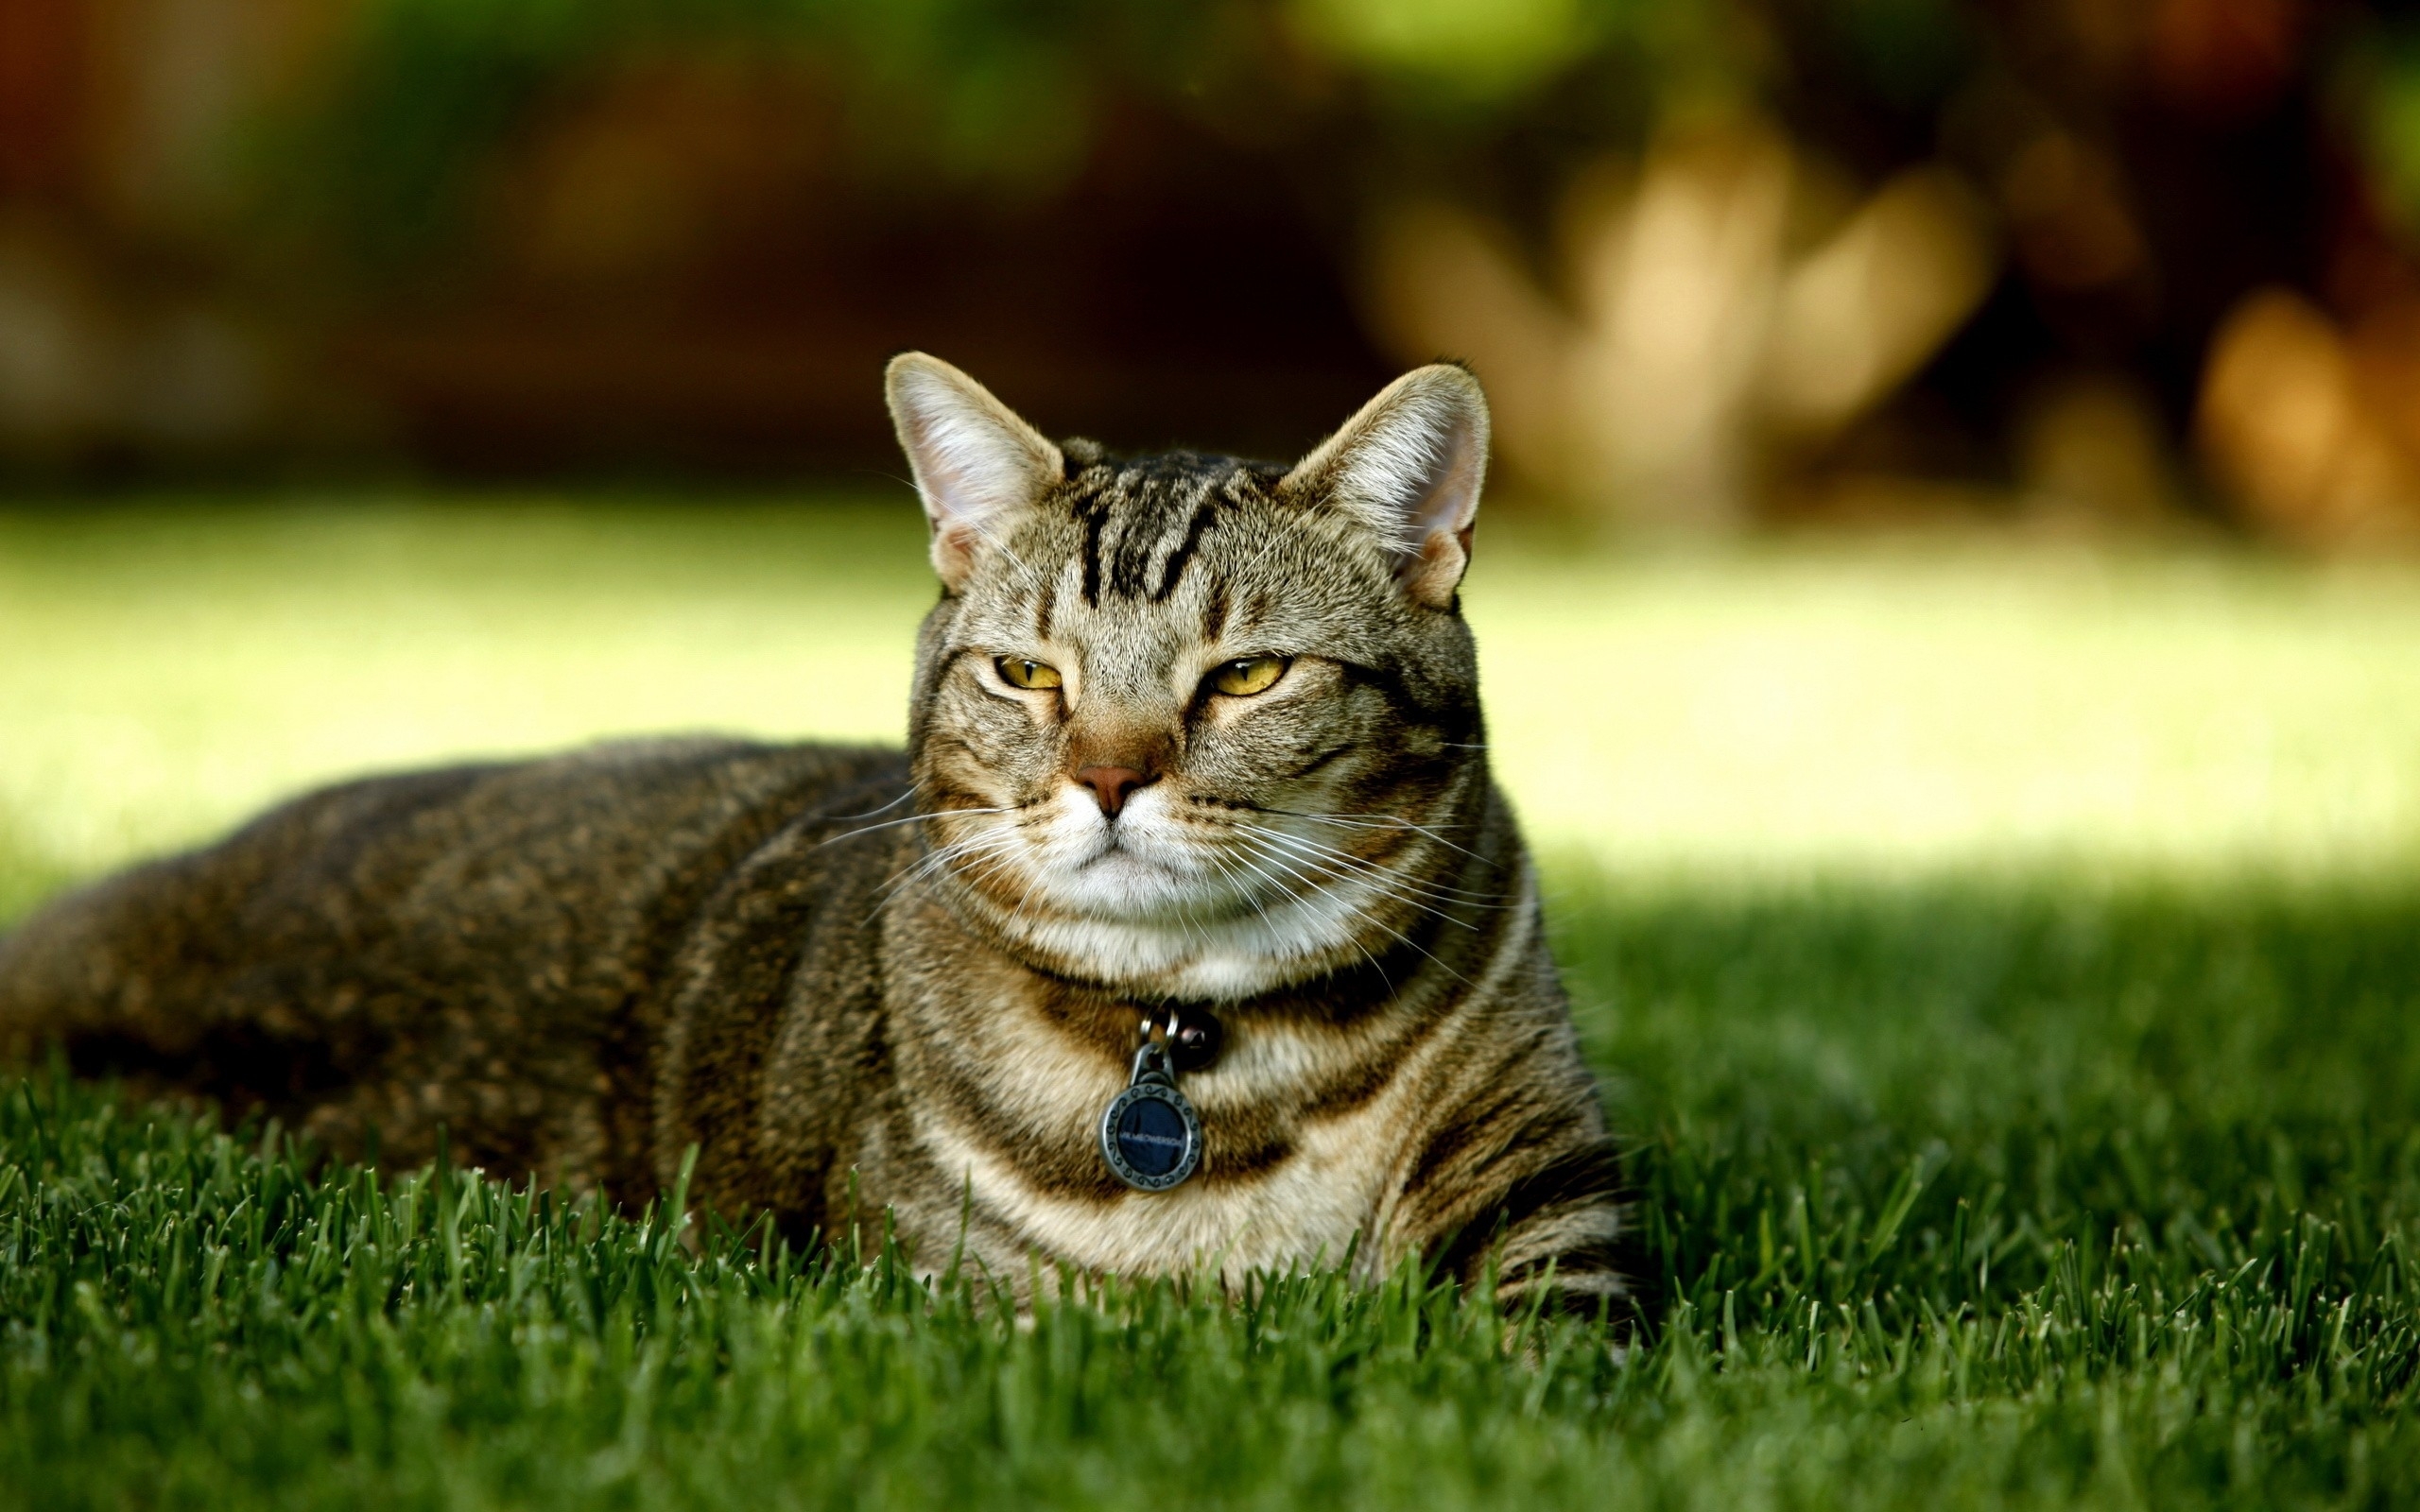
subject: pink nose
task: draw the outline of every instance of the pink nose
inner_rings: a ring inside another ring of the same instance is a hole
[[[1152,780],[1140,771],[1124,766],[1086,765],[1075,773],[1076,782],[1093,788],[1103,814],[1114,817],[1120,812],[1128,794]]]

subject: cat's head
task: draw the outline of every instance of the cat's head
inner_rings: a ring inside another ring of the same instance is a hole
[[[1427,366],[1400,378],[1292,468],[1181,453],[1122,460],[1080,440],[1055,446],[958,369],[920,353],[890,364],[889,401],[931,525],[931,556],[945,591],[921,635],[909,744],[930,850],[924,870],[973,921],[1039,966],[1137,994],[1239,998],[1386,954],[1440,901],[1486,783],[1473,644],[1457,601],[1484,471],[1490,421],[1478,385],[1458,367]]]

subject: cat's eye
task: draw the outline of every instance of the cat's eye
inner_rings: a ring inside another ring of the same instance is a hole
[[[1272,685],[1288,668],[1291,659],[1279,657],[1260,657],[1239,660],[1223,664],[1213,671],[1207,679],[1212,689],[1220,694],[1242,696],[1259,694]]]
[[[1028,690],[1059,689],[1063,684],[1061,673],[1050,665],[1031,660],[1013,657],[995,658],[995,667],[1000,677],[1013,687]]]

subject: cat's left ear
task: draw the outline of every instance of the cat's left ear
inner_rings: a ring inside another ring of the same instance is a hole
[[[886,370],[886,393],[899,440],[908,456],[931,529],[931,559],[939,576],[953,593],[963,588],[981,551],[998,545],[1017,516],[1064,475],[1062,452],[969,375],[947,363],[919,352],[895,356]]]
[[[1288,473],[1279,491],[1318,496],[1365,522],[1391,544],[1395,556],[1397,579],[1408,595],[1430,608],[1449,609],[1469,560],[1472,525],[1484,480],[1491,418],[1478,380],[1459,366],[1440,364],[1418,369],[1392,383]]]

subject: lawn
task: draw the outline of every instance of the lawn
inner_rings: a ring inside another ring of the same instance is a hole
[[[1509,525],[1483,537],[1471,587],[1499,765],[1545,853],[1559,948],[1638,1184],[1642,1264],[1668,1305],[1653,1345],[1616,1361],[1583,1330],[1472,1306],[1409,1275],[1375,1294],[1287,1277],[1232,1301],[1165,1286],[1006,1321],[969,1284],[914,1285],[870,1236],[804,1256],[712,1226],[682,1242],[661,1213],[612,1215],[506,1179],[315,1163],[268,1128],[218,1129],[43,1077],[0,1096],[0,1503],[34,1506],[1806,1506],[2420,1505],[2420,570],[1983,541],[1772,546],[1737,556],[1617,556]],[[882,736],[900,724],[908,632],[929,593],[904,506],[353,499],[0,513],[0,919],[77,875],[210,832],[297,783],[371,766],[671,727]]]

